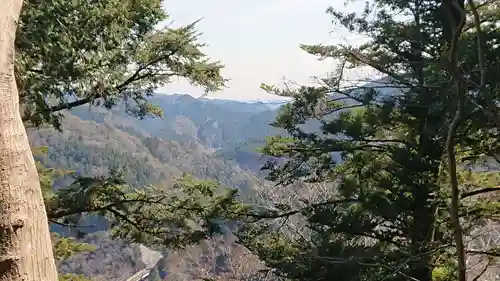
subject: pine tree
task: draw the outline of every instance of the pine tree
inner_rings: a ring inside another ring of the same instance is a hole
[[[339,61],[339,68],[333,75],[322,80],[320,86],[281,89],[263,84],[264,89],[275,94],[294,97],[294,101],[283,108],[274,126],[287,130],[289,137],[271,137],[262,152],[286,160],[285,164],[271,162],[267,164],[270,179],[286,184],[299,181],[328,184],[333,189],[331,198],[320,202],[305,202],[306,208],[296,209],[292,206],[276,206],[277,211],[259,213],[258,218],[287,218],[292,215],[302,214],[310,234],[296,238],[268,229],[276,224],[265,224],[263,228],[250,228],[240,235],[243,241],[280,275],[297,280],[410,280],[456,279],[460,261],[456,259],[452,233],[457,227],[468,233],[498,212],[497,205],[472,197],[482,187],[469,177],[459,177],[460,193],[454,195],[463,225],[451,224],[450,208],[451,192],[447,165],[449,161],[445,154],[450,125],[456,114],[458,96],[451,64],[458,65],[461,75],[468,75],[465,87],[468,101],[463,109],[464,121],[456,127],[455,144],[451,144],[458,156],[458,164],[451,163],[462,175],[471,173],[466,170],[478,163],[470,160],[489,159],[497,154],[495,122],[482,108],[488,108],[488,101],[495,100],[499,83],[493,77],[500,59],[498,50],[492,45],[498,37],[498,15],[486,17],[483,39],[490,48],[486,48],[488,76],[483,75],[478,60],[477,32],[473,23],[466,22],[462,32],[456,33],[458,21],[453,22],[448,16],[451,9],[440,1],[390,1],[380,0],[368,5],[362,13],[341,13],[332,8],[327,9],[335,21],[351,31],[369,37],[368,42],[359,46],[341,45],[303,45],[302,49],[323,59],[333,59]],[[384,78],[362,86],[348,87],[344,75],[347,69],[366,65],[382,74]],[[473,94],[480,87],[489,90]],[[475,172],[472,178],[486,176]],[[495,256],[497,251],[489,251],[489,255]],[[489,6],[481,2],[484,11]]]

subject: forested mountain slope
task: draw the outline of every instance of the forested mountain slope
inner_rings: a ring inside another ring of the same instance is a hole
[[[49,151],[48,156],[41,159],[48,166],[74,170],[79,174],[87,176],[106,173],[109,168],[118,167],[124,169],[126,180],[131,184],[138,186],[171,182],[179,177],[184,173],[189,173],[199,178],[206,179],[215,179],[229,186],[245,189],[251,186],[250,178],[244,172],[235,167],[230,166],[212,156],[209,149],[194,141],[182,143],[151,136],[130,125],[116,123],[112,119],[100,124],[93,121],[84,121],[74,115],[66,115],[63,122],[66,129],[63,133],[59,133],[52,129],[43,129],[29,132],[33,147],[48,145]]]
[[[188,95],[158,95],[153,98],[153,102],[161,107],[164,112],[164,119],[147,117],[143,120],[130,117],[125,113],[123,108],[118,107],[110,111],[97,108],[90,108],[85,106],[73,109],[71,114],[87,121],[93,121],[99,124],[107,124],[114,128],[118,128],[132,135],[147,135],[165,140],[181,143],[185,146],[194,146],[208,152],[214,152],[215,158],[222,160],[232,166],[237,165],[241,168],[254,172],[258,172],[261,165],[266,162],[256,150],[264,144],[264,139],[268,136],[279,134],[283,132],[270,126],[277,116],[278,109],[274,109],[263,103],[252,103],[223,100],[196,99]]]
[[[147,117],[142,120],[131,117],[125,114],[123,107],[118,107],[110,111],[100,110],[95,108],[81,107],[71,110],[73,114],[85,120],[93,120],[97,122],[103,122],[105,118],[111,118],[119,123],[126,123],[141,128],[145,133],[170,140],[189,141],[196,141],[207,147],[220,148],[229,144],[233,144],[255,140],[261,140],[277,131],[268,124],[274,121],[277,111],[261,103],[251,103],[203,99],[197,99],[187,95],[157,95],[150,100],[163,109],[164,119]]]
[[[277,111],[269,109],[266,105],[214,100],[200,100],[187,96],[158,96],[155,101],[164,108],[165,116],[162,120],[148,118],[141,120],[130,118],[118,108],[110,111],[97,108],[81,107],[63,114],[63,133],[51,128],[44,128],[28,131],[32,147],[48,146],[48,153],[37,158],[46,166],[75,171],[78,175],[89,176],[105,175],[111,168],[121,168],[128,183],[135,186],[156,185],[167,188],[185,172],[201,179],[214,179],[229,187],[238,188],[243,196],[250,198],[254,196],[254,188],[262,183],[250,170],[258,170],[263,161],[258,154],[252,150],[244,154],[240,153],[232,154],[227,152],[239,152],[240,146],[247,147],[243,140],[252,138],[261,139],[273,132],[273,128],[269,125]],[[105,234],[93,233],[83,239],[97,247],[94,252],[78,255],[60,265],[61,272],[71,272],[106,279],[119,279],[125,277],[143,266],[133,246],[110,240]],[[94,227],[83,230],[87,233],[107,228],[102,220],[91,220]],[[241,169],[239,164],[252,163],[252,169]],[[197,260],[204,257],[190,254],[189,260]],[[60,226],[53,230],[60,231]]]

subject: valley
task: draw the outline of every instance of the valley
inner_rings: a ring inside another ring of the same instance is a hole
[[[29,135],[32,147],[48,146],[48,153],[37,158],[46,166],[74,170],[78,176],[105,176],[110,168],[120,166],[125,172],[124,177],[127,183],[137,187],[148,185],[171,186],[184,174],[188,173],[200,179],[214,179],[226,186],[239,189],[240,196],[251,201],[258,197],[254,188],[262,185],[263,177],[258,175],[261,166],[265,162],[261,155],[254,149],[263,144],[263,139],[274,131],[270,124],[277,114],[276,109],[272,109],[261,103],[251,103],[211,100],[198,100],[186,95],[165,96],[159,95],[154,100],[161,106],[165,113],[164,119],[132,119],[118,109],[109,111],[97,108],[80,107],[65,114],[62,123],[65,130],[61,133],[49,128],[30,131]],[[140,261],[140,254],[135,254],[126,260],[119,258],[104,259],[105,256],[119,256],[136,247],[113,241],[106,238],[106,224],[101,220],[93,220],[94,226],[80,229],[89,237],[82,240],[98,247],[96,251],[81,254],[61,264],[62,272],[82,274],[96,278],[109,278],[120,280],[141,271],[144,263]],[[219,247],[239,251],[241,246],[220,239],[215,242],[206,241],[211,247]],[[196,246],[188,258],[198,263],[205,258],[205,254],[195,252]],[[53,230],[71,235],[72,232],[53,224]],[[186,272],[177,270],[177,274],[189,276],[190,267],[185,267]],[[167,264],[172,262],[170,255],[166,254]],[[119,270],[109,270],[109,266],[122,268]],[[102,248],[103,243],[109,243],[109,246]],[[179,252],[180,260],[185,254]],[[247,142],[254,139],[261,141]]]

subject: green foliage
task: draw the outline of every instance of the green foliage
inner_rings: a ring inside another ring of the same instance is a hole
[[[237,193],[235,189],[222,188],[217,182],[196,180],[187,174],[172,187],[162,188],[150,187],[134,188],[127,185],[123,178],[123,174],[118,170],[112,170],[106,177],[84,177],[74,176],[74,180],[67,186],[55,190],[46,187],[54,185],[55,175],[65,176],[65,173],[57,173],[58,169],[47,169],[38,163],[40,173],[44,182],[44,198],[48,217],[50,222],[75,228],[85,227],[82,223],[83,219],[90,215],[97,215],[106,218],[113,236],[130,242],[143,243],[150,245],[161,245],[171,247],[182,247],[195,243],[212,235],[221,233],[220,227],[224,220],[243,212],[245,207],[236,197]],[[60,238],[56,245],[56,253],[63,258],[67,258],[77,251],[87,251],[87,248],[80,248],[72,243],[72,239]]]
[[[67,115],[64,121],[64,133],[59,133],[51,129],[30,130],[30,138],[33,143],[50,145],[50,149],[43,147],[35,149],[35,157],[40,161],[37,165],[44,190],[45,201],[51,222],[71,229],[76,234],[106,228],[102,221],[94,219],[99,213],[90,209],[91,191],[95,186],[96,197],[91,200],[96,208],[121,201],[120,192],[125,192],[128,200],[140,199],[153,200],[176,194],[178,199],[164,200],[165,205],[160,205],[158,201],[151,204],[145,201],[126,204],[131,209],[127,211],[120,205],[117,210],[130,213],[137,209],[141,211],[128,216],[133,220],[118,219],[108,210],[103,210],[103,214],[112,222],[116,222],[112,230],[116,238],[123,238],[133,242],[139,240],[150,247],[164,246],[175,247],[175,242],[196,241],[207,235],[219,232],[216,225],[210,220],[206,228],[189,222],[189,216],[196,222],[202,221],[204,216],[215,215],[224,204],[219,203],[229,190],[221,187],[212,198],[200,194],[207,194],[206,188],[197,194],[196,188],[205,186],[203,181],[197,181],[196,185],[188,190],[176,185],[176,191],[171,188],[182,171],[192,171],[196,178],[217,178],[228,186],[235,186],[244,189],[252,185],[252,180],[245,172],[225,164],[210,156],[197,145],[193,146],[151,137],[139,131],[137,127],[125,127],[125,118],[112,121],[106,118],[106,125],[99,125],[92,122],[85,122],[75,116]],[[80,255],[72,258],[60,266],[62,272],[82,273],[87,276],[108,274],[110,264],[97,264],[92,260],[109,259],[109,255],[103,256],[102,251],[110,253],[119,250],[107,247],[89,255]],[[175,238],[166,229],[148,228],[148,225],[171,219],[178,221],[170,224],[188,224],[187,229],[182,229]],[[113,173],[105,173],[108,166],[121,165],[124,178],[120,178],[120,173],[115,173],[116,178],[111,177]],[[119,253],[112,257],[116,264],[121,264],[125,267],[133,266],[132,262],[124,261]],[[141,233],[136,227],[152,229],[147,235],[140,236],[133,233]],[[195,210],[182,212],[176,210],[180,206],[189,206]],[[87,234],[83,240],[96,244],[102,243],[102,238],[86,240]],[[222,223],[233,214],[220,213]],[[75,170],[79,172],[44,167],[45,165]],[[123,184],[125,178],[128,184],[113,186],[113,181]],[[188,222],[180,221],[186,212]],[[147,187],[147,183],[155,183],[157,187]],[[206,205],[200,206],[197,202],[204,200]],[[240,212],[234,206],[226,210],[233,208],[233,212]],[[239,204],[240,194],[234,203]],[[145,187],[142,193],[135,193]],[[159,192],[154,195],[148,191]],[[169,182],[160,182],[168,178]],[[171,203],[177,206],[167,206]]]
[[[335,45],[303,45],[302,49],[322,59],[333,59],[341,63],[338,71],[322,80],[321,86],[279,89],[265,84],[260,87],[272,94],[295,97],[293,103],[283,107],[273,126],[287,130],[288,137],[270,137],[262,151],[269,155],[286,159],[285,164],[270,161],[266,167],[270,172],[269,179],[284,184],[300,182],[322,183],[332,188],[329,197],[317,203],[305,200],[306,207],[297,209],[291,204],[283,214],[273,210],[259,217],[284,218],[299,214],[304,220],[308,234],[287,236],[278,231],[281,224],[266,223],[248,228],[241,236],[242,241],[280,275],[295,280],[455,280],[454,253],[449,213],[449,194],[444,153],[448,127],[456,105],[446,65],[443,61],[443,52],[448,48],[450,39],[440,1],[391,1],[379,0],[359,14],[337,12],[333,7],[328,10],[336,22],[348,30],[369,37],[368,42],[359,46]],[[468,171],[479,161],[496,157],[498,141],[496,124],[480,107],[488,108],[488,99],[498,100],[498,79],[486,76],[487,93],[470,94],[466,116],[457,138],[462,169],[462,192],[461,214],[467,235],[497,215],[499,208],[496,195],[490,200],[475,196],[488,192],[480,189],[497,184],[496,173],[472,173]],[[460,41],[460,63],[469,80],[467,86],[470,93],[478,89],[480,74],[477,61],[477,43],[471,25]],[[386,78],[358,87],[345,86],[344,71],[360,66],[368,66],[383,74]],[[486,50],[488,76],[498,72],[499,51],[493,47]],[[493,44],[499,37],[498,30],[489,26],[484,29],[486,44]],[[305,125],[312,122],[317,125],[316,131]],[[489,19],[496,23],[500,20],[498,16]],[[496,255],[494,248],[489,254]]]
[[[61,130],[61,111],[87,104],[91,106],[102,106],[108,109],[120,104],[127,113],[140,119],[147,115],[164,116],[161,108],[148,101],[155,91],[177,77],[185,78],[194,85],[203,87],[207,91],[214,91],[223,87],[226,80],[220,76],[221,64],[208,58],[201,50],[204,45],[198,41],[199,34],[195,27],[196,22],[179,28],[163,27],[157,28],[158,24],[168,18],[158,0],[132,1],[93,1],[65,0],[43,1],[25,1],[16,38],[16,78],[19,88],[23,119],[37,127],[48,123]],[[73,172],[49,168],[37,162],[49,220],[53,223],[74,227],[81,227],[82,219],[91,215],[98,215],[107,218],[116,237],[128,239],[133,242],[147,242],[182,246],[196,241],[218,231],[216,219],[230,216],[225,213],[236,202],[234,190],[215,193],[219,185],[214,183],[196,181],[187,178],[177,186],[178,194],[171,197],[164,190],[153,187],[140,189],[126,185],[120,172],[113,170],[105,177],[93,178],[78,176]],[[54,246],[57,257],[63,260],[78,252],[92,250],[68,238],[58,238]],[[67,274],[61,276],[62,280],[85,280],[81,275]],[[66,187],[55,190],[53,186],[69,183]],[[204,204],[197,203],[204,200]]]
[[[123,1],[114,0],[98,1],[58,0],[45,1],[31,0],[25,2],[20,19],[16,40],[16,76],[20,90],[21,103],[24,109],[23,118],[37,126],[47,122],[60,128],[60,118],[59,111],[86,104],[109,108],[123,101],[128,114],[139,117],[147,115],[162,116],[161,109],[148,101],[156,89],[167,84],[175,77],[184,77],[193,84],[203,87],[208,91],[213,91],[221,88],[225,81],[220,75],[222,65],[218,62],[210,61],[201,50],[204,45],[198,41],[198,33],[195,28],[195,23],[177,28],[166,27],[156,28],[158,24],[168,18],[159,0]]]
[[[53,246],[54,248],[54,256],[57,261],[64,261],[76,254],[84,252],[89,252],[95,250],[95,248],[89,244],[76,242],[75,243],[75,239],[66,237],[62,237],[56,234],[52,234],[55,241]]]
[[[49,222],[75,230],[77,235],[81,232],[86,232],[87,227],[96,227],[91,216],[101,216],[107,220],[112,238],[133,242],[143,243],[153,248],[181,248],[222,232],[221,227],[227,220],[245,212],[246,208],[236,197],[236,190],[224,188],[216,182],[197,180],[187,174],[173,186],[132,188],[125,183],[119,170],[111,170],[106,177],[80,177],[71,172],[53,168],[46,168],[42,163],[37,162]],[[60,280],[86,280],[89,270],[84,270],[85,275],[69,273],[67,265],[76,254],[94,251],[94,247],[70,237],[62,237],[53,233],[54,254],[59,265],[64,264],[65,269],[60,275]],[[35,156],[43,158],[48,151],[46,147],[33,148]],[[62,182],[63,187],[53,188],[58,182]],[[72,267],[82,273],[80,266]]]
[[[457,267],[448,265],[444,265],[444,266],[434,268],[432,272],[432,280],[435,281],[444,281],[453,280],[453,276],[455,275],[456,268]]]
[[[60,274],[59,279],[59,281],[90,281],[92,280],[88,278],[81,274],[73,274],[69,273],[67,274]]]
[[[168,191],[164,191],[144,188],[132,195],[130,200],[139,200],[140,204],[130,205],[125,212],[118,214],[113,212],[107,219],[113,221],[112,230],[115,237],[125,238],[129,241],[155,243],[171,247],[182,247],[199,241],[215,234],[222,234],[221,226],[225,218],[233,217],[232,213],[236,213],[242,206],[236,198],[236,190],[224,190],[217,182],[196,180],[186,175]],[[158,194],[150,200],[150,203],[145,205],[140,196],[147,196],[151,198],[153,194]]]
[[[77,242],[73,238],[67,237],[62,237],[56,233],[51,233],[54,253],[54,257],[57,263],[59,263],[68,259],[77,254],[92,251],[96,248],[88,244]],[[65,175],[69,173],[58,169],[51,169],[44,167],[38,160],[36,163],[45,205],[48,210],[50,208],[55,196],[53,188],[53,183],[54,179]],[[88,281],[90,280],[83,275],[75,274],[59,274],[59,281]],[[33,149],[33,155],[43,155],[47,153],[47,147],[39,147]]]
[[[323,85],[282,90],[265,84],[260,87],[270,93],[294,97],[294,102],[283,107],[273,126],[287,132],[288,136],[270,137],[262,151],[271,156],[285,158],[286,163],[268,162],[269,179],[285,184],[298,182],[323,183],[335,188],[323,202],[302,202],[306,207],[297,209],[295,204],[277,202],[275,210],[249,214],[249,208],[238,201],[235,190],[223,188],[218,182],[198,180],[186,175],[171,188],[128,185],[123,170],[111,169],[108,175],[95,178],[47,168],[37,162],[49,221],[63,226],[82,227],[82,221],[92,215],[104,217],[109,223],[113,237],[151,245],[182,247],[221,232],[220,225],[227,220],[251,216],[258,218],[288,218],[292,215],[300,215],[308,232],[300,237],[283,235],[275,223],[250,225],[240,235],[241,240],[282,276],[295,280],[383,281],[394,280],[444,281],[456,279],[448,211],[449,193],[443,154],[448,124],[456,106],[444,56],[451,40],[440,1],[398,1],[378,0],[361,13],[338,13],[333,7],[328,10],[335,20],[350,31],[367,35],[370,41],[360,46],[334,45],[302,45],[301,49],[320,58],[338,60],[340,68],[333,76],[322,79]],[[61,119],[59,111],[86,104],[111,108],[122,102],[126,113],[141,118],[147,115],[162,116],[161,109],[149,101],[155,90],[179,75],[210,91],[219,89],[226,82],[220,75],[221,64],[211,61],[201,52],[194,24],[179,28],[153,28],[166,17],[158,0],[124,1],[44,1],[26,2],[21,18],[16,43],[16,70],[25,120],[37,126],[48,123],[60,129]],[[497,121],[490,116],[499,95],[500,54],[497,47],[499,13],[491,15],[484,11],[493,23],[484,25],[486,69],[478,69],[477,34],[469,24],[459,43],[460,69],[466,74],[470,100],[465,109],[467,118],[460,127],[457,138],[461,167],[462,199],[461,213],[466,233],[471,233],[499,214],[498,198],[493,195],[499,185],[496,173],[471,173],[467,168],[495,157],[499,150]],[[343,86],[344,70],[362,65],[372,67],[387,77],[377,85],[352,88]],[[70,157],[118,166],[126,162],[124,150],[110,144],[97,153],[80,149]],[[56,238],[55,249],[57,258],[66,259],[76,253],[92,249],[67,238]],[[157,138],[139,139],[153,156],[164,162],[170,156],[162,150],[162,141]],[[136,183],[151,179],[153,175],[136,157],[134,164],[126,163],[136,174]],[[63,280],[82,280],[76,275],[63,275]],[[68,183],[64,188],[53,189],[56,182]],[[82,139],[71,138],[71,150]],[[485,92],[477,86],[486,78]],[[498,255],[498,249],[488,249],[490,255]],[[403,20],[394,14],[405,15]]]

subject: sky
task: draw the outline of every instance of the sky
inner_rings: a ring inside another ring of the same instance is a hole
[[[306,53],[299,48],[299,44],[330,44],[355,42],[360,39],[333,25],[330,17],[325,10],[330,6],[343,10],[360,10],[362,3],[350,4],[344,8],[343,0],[263,0],[244,1],[223,0],[166,0],[164,6],[174,26],[186,25],[203,17],[197,28],[202,34],[199,41],[209,44],[204,50],[212,59],[221,61],[225,66],[221,74],[230,80],[224,90],[208,94],[208,98],[239,100],[274,100],[280,98],[268,94],[259,88],[261,83],[282,86],[284,79],[302,84],[311,82],[313,76],[322,76],[335,69],[335,61],[318,61],[316,57]],[[158,91],[167,94],[175,93],[190,94],[196,97],[203,95],[203,89],[194,87],[185,81],[179,79]]]

